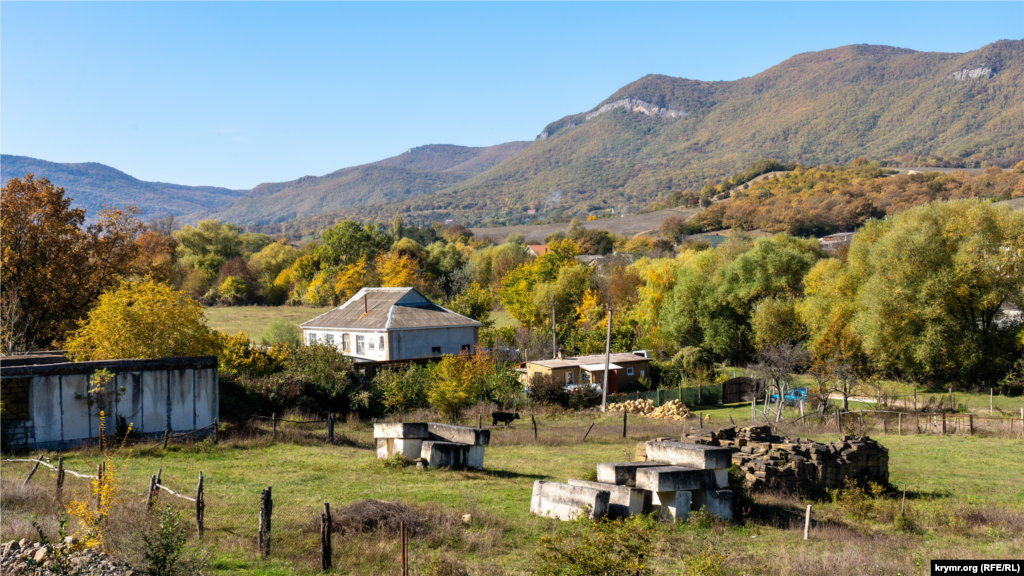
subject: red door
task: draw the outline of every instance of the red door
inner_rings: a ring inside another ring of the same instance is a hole
[[[617,370],[609,370],[609,378],[607,394],[615,394],[618,392],[617,379]]]

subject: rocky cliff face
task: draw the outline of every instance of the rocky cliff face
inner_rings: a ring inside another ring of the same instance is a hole
[[[963,69],[949,74],[945,77],[952,79],[959,80],[963,80],[981,78],[989,78],[993,76],[994,72],[992,68],[988,67],[977,67],[979,68],[967,69]]]
[[[664,118],[675,118],[684,116],[688,113],[684,111],[670,108],[663,108],[642,100],[630,98],[625,98],[604,104],[595,110],[585,114],[583,118],[584,122],[609,111],[619,108],[624,108],[629,112],[640,113],[651,116],[656,116]],[[545,140],[551,135],[547,129],[538,136],[538,140]],[[570,122],[560,128],[563,130],[572,128],[578,125],[574,122]]]

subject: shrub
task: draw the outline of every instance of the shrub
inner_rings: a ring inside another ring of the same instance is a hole
[[[186,540],[186,525],[180,514],[173,509],[172,505],[168,504],[160,512],[159,523],[155,530],[143,535],[143,541],[145,545],[144,560],[147,566],[146,573],[150,576],[174,576],[179,573],[178,566]]]
[[[264,330],[261,338],[263,345],[281,344],[285,344],[298,347],[302,342],[302,336],[300,328],[293,323],[282,319],[278,319],[270,322]]]
[[[543,375],[535,375],[531,381],[530,390],[533,401],[540,404],[550,404],[564,407],[568,407],[569,403],[569,392],[566,388],[565,382],[560,378],[553,374]]]
[[[224,297],[235,303],[245,300],[249,295],[251,291],[249,285],[241,278],[237,276],[228,276],[219,288],[220,294]]]
[[[654,551],[653,538],[655,523],[651,516],[635,516],[627,519],[607,519],[591,520],[584,518],[572,522],[569,533],[553,537],[542,537],[539,542],[541,546],[538,553],[536,574],[543,576],[599,575],[606,576],[644,576],[654,574],[653,568],[646,563]]]
[[[383,370],[376,375],[373,382],[373,387],[377,390],[382,402],[387,409],[400,412],[406,412],[427,407],[428,405],[427,392],[431,384],[431,368],[413,365],[404,371],[394,370]]]
[[[724,574],[725,560],[724,556],[718,552],[710,538],[702,542],[701,550],[697,553],[684,555],[683,562],[687,569],[686,574],[689,576],[720,576]]]

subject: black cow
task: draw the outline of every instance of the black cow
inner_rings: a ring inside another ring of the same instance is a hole
[[[492,425],[496,426],[500,422],[507,426],[511,424],[513,420],[520,419],[519,413],[499,412],[493,412],[492,415],[493,422]]]

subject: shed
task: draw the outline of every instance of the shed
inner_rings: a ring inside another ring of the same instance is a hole
[[[553,374],[568,385],[591,384],[600,385],[603,381],[605,362],[605,354],[560,358],[528,362],[524,373],[527,385],[534,377],[540,376],[544,377]],[[634,387],[641,378],[649,377],[649,358],[631,353],[614,353],[610,355],[609,393],[616,393],[620,387]]]

